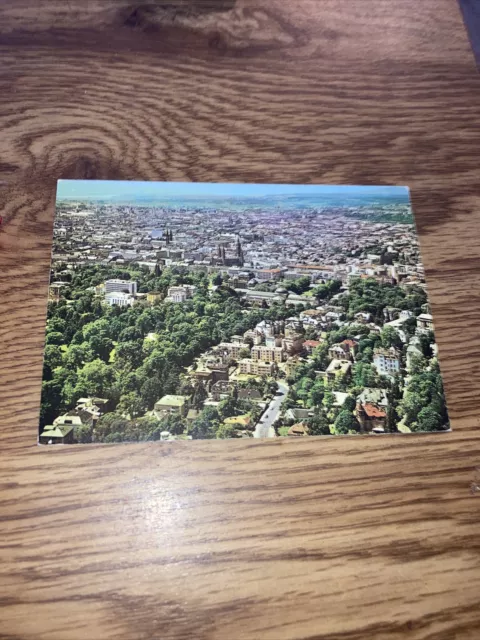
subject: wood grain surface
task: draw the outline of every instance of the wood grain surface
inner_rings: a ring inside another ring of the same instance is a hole
[[[420,640],[478,639],[480,635],[480,297],[479,80],[456,0],[196,0],[134,3],[121,0],[1,0],[0,5],[0,183],[3,223],[0,229],[0,390],[0,638],[4,640],[164,639],[233,640]],[[432,302],[453,432],[445,434],[259,442],[230,441],[38,448],[36,444],[43,340],[56,178],[76,178],[386,184],[411,186]]]

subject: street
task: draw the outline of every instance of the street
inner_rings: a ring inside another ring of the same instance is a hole
[[[275,395],[274,397],[265,411],[262,415],[258,423],[254,432],[254,438],[260,438],[275,437],[275,432],[272,425],[276,421],[280,414],[280,407],[288,391],[288,386],[283,380],[277,380],[279,388],[278,392],[282,392],[282,395]]]

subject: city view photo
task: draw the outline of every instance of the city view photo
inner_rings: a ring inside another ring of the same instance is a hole
[[[62,180],[58,182],[48,303],[39,433],[40,445],[203,439],[301,437],[428,432],[441,432],[450,429],[437,355],[433,324],[408,187],[360,186],[173,183]]]

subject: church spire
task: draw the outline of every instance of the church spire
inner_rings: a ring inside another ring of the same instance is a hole
[[[238,237],[237,235],[236,253],[237,257],[240,258],[241,258],[242,253],[242,249],[240,239],[239,235]]]

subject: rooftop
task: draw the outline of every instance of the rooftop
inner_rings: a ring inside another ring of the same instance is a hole
[[[184,405],[186,401],[186,397],[181,395],[165,395],[159,400],[154,404],[162,406],[177,406],[179,407]]]
[[[63,438],[73,430],[73,426],[69,425],[58,425],[56,426],[50,425],[45,427],[44,431],[41,433],[41,437],[58,438]]]
[[[233,416],[225,419],[223,423],[231,425],[234,424],[239,424],[246,427],[247,426],[251,423],[251,419],[250,415],[246,414],[245,415]]]
[[[374,405],[370,403],[366,403],[362,405],[365,412],[368,417],[373,418],[385,418],[386,416],[386,412],[380,409]]]

